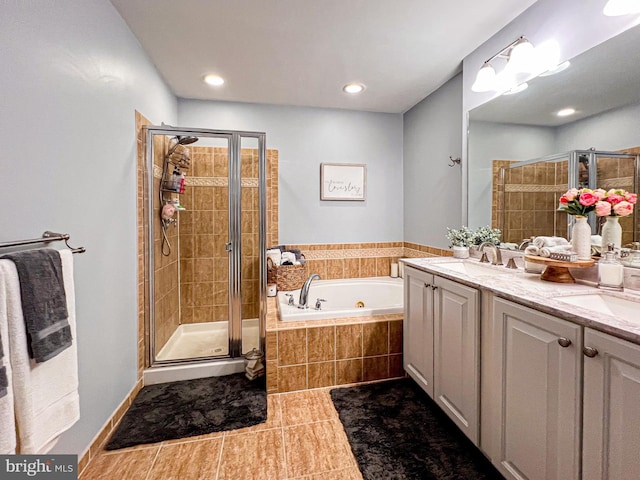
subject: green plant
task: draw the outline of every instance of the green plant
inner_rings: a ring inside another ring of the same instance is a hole
[[[500,243],[501,229],[493,229],[488,226],[480,227],[473,232],[470,245],[479,245],[485,242],[491,243],[495,245],[499,245]]]
[[[466,226],[462,226],[461,228],[457,229],[452,229],[447,226],[447,232],[446,236],[450,243],[449,247],[458,246],[468,247],[473,244],[471,242],[474,232]]]

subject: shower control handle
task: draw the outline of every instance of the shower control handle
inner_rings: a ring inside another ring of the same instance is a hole
[[[227,242],[225,245],[225,248],[226,252],[231,252],[232,250],[232,244],[231,242]]]

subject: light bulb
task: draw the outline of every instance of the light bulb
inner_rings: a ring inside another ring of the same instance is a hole
[[[218,75],[214,74],[208,74],[203,77],[203,81],[209,85],[214,86],[220,86],[224,84],[224,79]]]
[[[575,113],[575,109],[573,108],[568,107],[560,110],[555,114],[558,116],[563,117],[572,115]]]
[[[535,58],[534,47],[529,41],[522,37],[511,49],[509,55],[509,59],[505,68],[508,69],[515,74],[522,73],[532,73],[535,69]]]
[[[481,68],[478,72],[474,83],[471,88],[475,92],[484,92],[491,91],[496,89],[496,74],[494,69],[489,62],[485,62]]]
[[[365,86],[363,84],[359,83],[349,83],[349,84],[344,85],[343,90],[345,93],[354,94],[360,93],[365,90]]]
[[[548,40],[536,46],[534,50],[533,61],[534,63],[532,73],[537,74],[549,71],[558,65],[560,60],[560,49],[556,40]]]

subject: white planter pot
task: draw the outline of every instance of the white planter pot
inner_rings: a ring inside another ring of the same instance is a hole
[[[464,259],[469,258],[469,247],[457,246],[453,246],[453,257],[456,258]]]

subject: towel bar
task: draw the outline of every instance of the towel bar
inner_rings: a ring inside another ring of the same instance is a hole
[[[68,242],[70,238],[70,235],[65,233],[57,233],[49,231],[45,231],[40,239],[39,238],[24,240],[0,243],[0,248],[4,248],[41,243],[46,243],[58,241],[64,241],[66,246],[74,253],[83,253],[87,250],[84,247],[74,248],[70,246]]]

